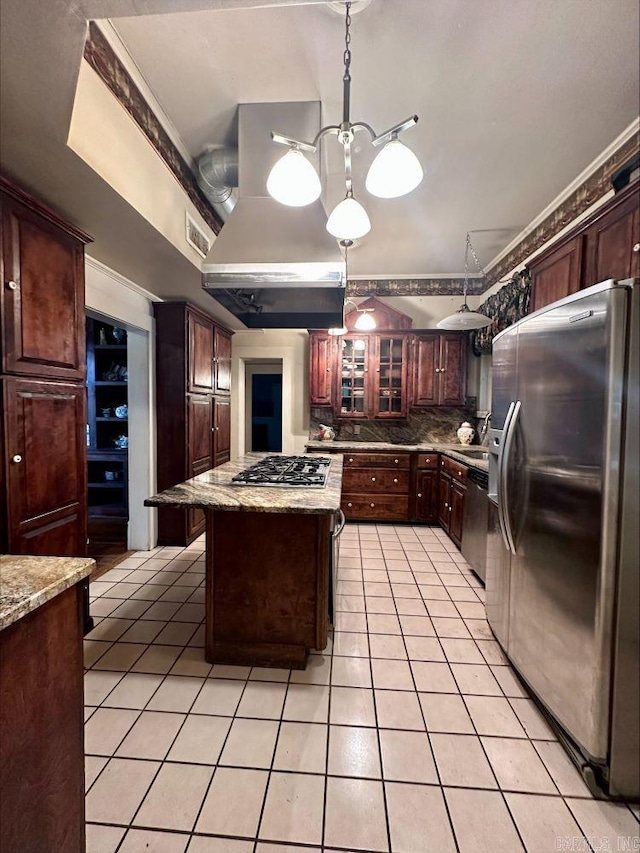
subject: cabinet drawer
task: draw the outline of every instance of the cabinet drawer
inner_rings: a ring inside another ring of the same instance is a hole
[[[433,452],[431,453],[417,453],[417,462],[416,466],[418,469],[433,468],[438,468],[438,453]]]
[[[408,496],[371,495],[355,494],[342,494],[341,507],[348,520],[370,520],[393,521],[408,521]]]
[[[442,455],[440,463],[440,469],[455,479],[463,483],[466,483],[468,470],[468,467],[463,464],[443,456]]]
[[[383,468],[410,469],[410,453],[353,453],[345,452],[344,457],[344,468]]]
[[[356,469],[344,471],[342,485],[345,492],[356,492],[375,493],[379,492],[408,493],[409,489],[409,472],[405,470],[393,470],[382,468],[372,468],[368,469]]]

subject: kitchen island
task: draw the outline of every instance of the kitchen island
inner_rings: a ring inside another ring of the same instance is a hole
[[[205,657],[209,662],[304,669],[309,649],[323,650],[326,646],[328,634],[329,579],[332,560],[333,530],[340,507],[342,471],[342,456],[332,455],[325,487],[233,485],[232,478],[267,455],[250,453],[177,485],[144,501],[147,506],[166,506],[203,509],[206,517],[206,564]]]
[[[0,555],[0,846],[3,851],[85,853],[84,792],[83,681],[82,635],[83,631],[83,581],[95,567],[95,560],[84,558]]]

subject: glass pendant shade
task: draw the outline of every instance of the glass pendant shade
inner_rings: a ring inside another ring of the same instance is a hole
[[[337,205],[329,216],[326,227],[328,232],[338,240],[356,240],[367,234],[371,228],[370,220],[363,206],[352,197],[348,196]]]
[[[366,188],[372,195],[383,198],[395,198],[408,193],[419,185],[423,177],[423,171],[419,161],[415,154],[399,140],[393,138],[379,152],[369,168],[365,184]]]
[[[437,328],[448,330],[471,330],[483,328],[491,325],[492,320],[488,317],[484,315],[470,310],[466,303],[456,312],[437,323]]]
[[[375,329],[377,324],[373,315],[370,311],[363,310],[355,321],[354,328],[360,331],[367,331]]]
[[[298,207],[309,205],[320,197],[321,191],[321,184],[317,172],[300,150],[290,149],[285,155],[276,162],[269,174],[267,181],[267,191],[275,200],[287,206]]]

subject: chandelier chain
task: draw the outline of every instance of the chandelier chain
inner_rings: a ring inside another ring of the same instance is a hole
[[[350,79],[351,49],[350,51],[351,35],[350,31],[351,21],[350,9],[351,7],[351,2],[346,2],[345,31],[345,48],[343,58],[345,71],[344,78],[345,80]]]

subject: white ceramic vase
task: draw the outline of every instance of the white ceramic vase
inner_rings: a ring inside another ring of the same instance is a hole
[[[472,442],[475,435],[475,430],[473,426],[468,422],[464,422],[457,431],[457,436],[461,444],[466,445],[470,445]]]

